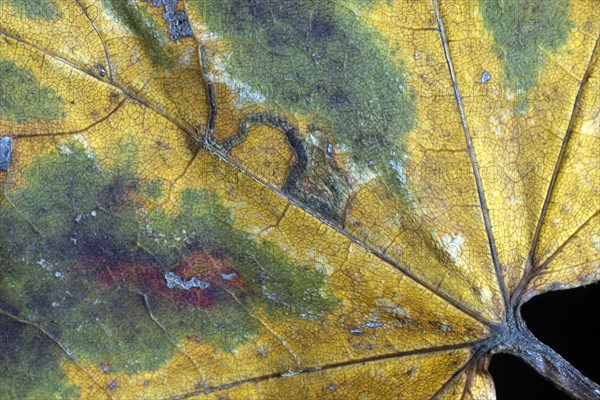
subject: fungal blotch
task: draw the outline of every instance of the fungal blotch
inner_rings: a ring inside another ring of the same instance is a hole
[[[54,0],[9,0],[8,4],[14,6],[24,17],[31,19],[37,19],[45,21],[53,21],[59,16],[59,12]]]
[[[36,324],[55,333],[78,359],[98,365],[103,371],[135,373],[159,368],[177,349],[164,336],[163,326],[176,341],[196,335],[215,348],[231,351],[260,332],[259,324],[247,311],[255,308],[273,317],[318,319],[337,304],[325,287],[326,277],[319,271],[296,263],[275,246],[233,227],[230,212],[215,193],[205,190],[185,189],[176,201],[165,208],[161,204],[148,213],[139,212],[152,194],[137,174],[135,149],[127,145],[112,155],[110,164],[104,164],[79,142],[65,141],[34,159],[23,171],[24,183],[0,197],[0,227],[5,230],[0,236],[0,261],[4,267],[0,282],[2,308],[21,313],[37,310],[30,316]],[[10,204],[19,204],[18,210]]]
[[[332,2],[317,2],[308,0],[256,1],[225,0],[217,2],[205,0],[192,3],[206,19],[208,28],[229,42],[227,46],[232,49],[221,72],[254,89],[263,98],[262,102],[284,108],[288,113],[311,116],[316,127],[332,134],[334,141],[349,148],[353,159],[362,169],[373,171],[386,177],[393,188],[401,191],[403,187],[389,162],[402,160],[401,155],[406,153],[404,146],[406,134],[416,126],[416,96],[414,90],[408,86],[402,66],[387,53],[388,43],[379,33],[358,21],[355,14],[346,7]],[[377,164],[367,164],[371,160],[377,160]]]
[[[537,82],[539,71],[545,63],[549,53],[556,51],[560,46],[566,43],[569,33],[573,25],[568,16],[570,5],[570,0],[518,1],[480,0],[481,13],[487,27],[492,33],[496,43],[495,50],[504,63],[505,76],[507,85],[518,92],[525,92],[534,87]],[[527,104],[521,104],[522,108]]]
[[[106,2],[115,16],[134,34],[140,38],[140,42],[151,63],[156,66],[161,66],[167,68],[173,67],[174,63],[173,57],[166,48],[167,38],[163,32],[162,28],[147,9],[147,5],[139,5],[135,2],[118,0],[106,0]]]
[[[12,121],[20,124],[32,122],[39,122],[58,119],[64,116],[64,102],[62,97],[56,93],[54,89],[41,85],[38,80],[30,70],[21,67],[11,60],[0,60],[0,101],[0,119]]]

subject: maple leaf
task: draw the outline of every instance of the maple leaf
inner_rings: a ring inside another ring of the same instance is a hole
[[[519,357],[574,398],[600,398],[600,388],[529,332],[519,313],[523,303],[540,293],[584,285],[600,280],[598,221],[599,217],[600,79],[598,68],[600,9],[586,0],[549,0],[544,2],[355,0],[332,2],[309,0],[145,0],[12,0],[0,2],[0,222],[0,398],[8,398],[414,398],[494,398],[494,384],[486,368],[493,354],[506,353]]]

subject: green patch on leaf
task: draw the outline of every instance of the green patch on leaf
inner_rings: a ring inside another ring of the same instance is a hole
[[[54,21],[59,15],[58,8],[53,0],[8,0],[8,4],[10,5],[27,18],[50,21]]]
[[[66,355],[51,338],[35,327],[19,322],[12,318],[0,313],[0,371],[0,399],[48,399],[53,398],[68,399],[77,398],[79,394],[78,389],[71,385],[65,384],[66,378],[59,364],[58,360]]]
[[[245,343],[260,332],[261,323],[249,314],[249,310],[244,308],[243,304],[237,303],[230,298],[219,307],[208,310],[200,310],[179,304],[159,303],[155,301],[151,302],[150,306],[158,320],[162,321],[164,328],[178,339],[192,339],[200,345],[208,341],[214,348],[224,351],[233,352],[241,344]]]
[[[326,278],[314,269],[294,263],[278,248],[233,227],[230,212],[213,192],[191,189],[184,190],[176,207],[167,209],[159,207],[146,214],[143,198],[157,196],[157,189],[141,184],[135,168],[135,148],[126,144],[112,155],[110,165],[99,162],[95,155],[78,143],[66,142],[47,154],[38,156],[22,173],[22,184],[13,192],[2,193],[0,204],[0,308],[42,327],[79,359],[101,368],[108,364],[112,370],[130,373],[157,369],[177,351],[174,340],[196,337],[222,350],[231,351],[258,333],[261,326],[251,313],[265,313],[274,317],[317,319],[334,307],[336,300],[322,289]]]
[[[296,264],[287,258],[280,249],[267,242],[257,241],[248,234],[231,227],[232,219],[228,210],[220,204],[216,195],[211,192],[188,189],[182,193],[178,213],[171,214],[161,209],[155,210],[144,222],[140,242],[144,247],[149,249],[162,265],[171,266],[176,264],[183,254],[189,253],[189,249],[201,249],[217,258],[227,259],[244,280],[244,291],[254,294],[246,299],[253,304],[266,309],[269,313],[288,316],[293,315],[316,320],[323,312],[330,311],[334,303],[331,298],[322,296],[323,276],[310,267]],[[228,243],[236,243],[235,248],[228,247]]]
[[[495,50],[504,63],[506,78],[508,85],[515,90],[517,94],[521,94],[533,88],[537,83],[539,71],[547,60],[547,54],[555,51],[567,42],[568,34],[572,27],[572,23],[568,18],[570,4],[568,0],[523,1],[505,0],[480,0],[481,12],[487,27],[491,30],[496,42]],[[521,109],[528,107],[526,102],[516,105]]]
[[[123,0],[104,0],[109,6],[116,17],[140,39],[145,52],[152,64],[156,66],[161,66],[165,68],[172,68],[174,64],[173,56],[164,48],[168,41],[163,28],[155,19],[148,10],[146,6],[137,4],[135,1]]]
[[[331,2],[317,2],[309,0],[288,0],[273,2],[229,0],[219,1],[199,0],[191,4],[197,7],[205,18],[210,30],[232,42],[232,51],[222,63],[225,74],[242,83],[240,94],[242,100],[271,102],[275,107],[283,107],[289,112],[314,116],[316,123],[331,132],[336,140],[351,151],[355,160],[361,167],[384,173],[396,186],[403,187],[398,165],[403,165],[405,135],[416,125],[416,100],[414,90],[408,87],[402,68],[388,54],[388,43],[378,33],[362,24],[347,7]]]
[[[147,184],[144,189],[144,194],[146,194],[149,198],[153,200],[157,200],[161,198],[162,197],[164,193],[163,186],[162,182],[159,180],[150,180]]]
[[[37,122],[52,120],[63,117],[64,113],[63,109],[64,103],[62,97],[49,87],[41,86],[33,74],[28,70],[20,67],[11,60],[0,60],[0,101],[0,119],[14,121],[18,123]]]

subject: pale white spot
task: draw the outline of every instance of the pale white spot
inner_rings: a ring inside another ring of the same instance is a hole
[[[303,371],[295,370],[289,370],[285,372],[283,372],[279,375],[286,377],[293,376],[298,374]]]
[[[579,130],[582,134],[591,135],[597,135],[598,130],[598,125],[600,122],[598,118],[593,118],[591,119],[587,119],[581,124],[581,128],[579,128]]]
[[[483,301],[486,302],[492,299],[492,292],[487,288],[480,288],[479,292],[481,296],[480,296]]]
[[[87,157],[89,159],[91,159],[95,157],[93,150],[83,135],[79,134],[75,135],[74,134],[74,139],[78,142],[82,144],[86,151]]]
[[[224,280],[232,280],[236,278],[237,274],[235,273],[232,273],[228,274],[221,274],[221,278]]]
[[[319,137],[318,136],[313,134],[308,134],[307,137],[308,141],[313,145],[317,147],[319,147],[321,146],[321,142]]]
[[[392,167],[396,173],[399,180],[404,188],[406,185],[407,181],[404,169],[402,163],[395,160],[390,160],[390,163]]]
[[[334,272],[335,271],[334,267],[329,264],[323,257],[319,257],[319,258],[315,260],[315,269],[320,273],[326,276],[331,276]]]
[[[442,322],[438,324],[438,328],[439,328],[441,332],[446,333],[453,331],[451,325],[445,322]]]
[[[36,264],[43,268],[45,270],[50,271],[52,270],[52,266],[44,259],[41,259],[37,261]]]
[[[189,280],[185,281],[181,277],[170,271],[165,273],[165,279],[169,288],[172,289],[176,287],[186,290],[190,290],[191,288],[195,288],[206,289],[210,287],[210,283],[199,279],[197,277],[193,277]]]
[[[187,65],[188,65],[192,62],[196,62],[196,49],[192,46],[188,46],[178,61],[178,64],[182,66]]]
[[[512,206],[517,205],[522,203],[521,199],[515,196],[516,197],[511,197],[511,198],[506,200],[506,204],[510,206]]]
[[[71,148],[67,145],[63,143],[59,145],[59,150],[60,154],[64,155],[68,155],[72,154]]]
[[[220,37],[219,35],[214,32],[209,31],[208,29],[202,26],[198,33],[196,33],[200,42],[206,42],[219,39]]]
[[[230,92],[237,94],[236,104],[238,107],[242,107],[244,102],[249,103],[261,103],[266,101],[266,97],[257,90],[248,84],[240,81],[236,78],[230,75],[226,70],[226,65],[233,53],[231,52],[225,60],[220,57],[214,57],[213,63],[214,69],[214,73],[209,74],[208,79],[214,82],[223,83],[232,91]]]
[[[442,236],[442,243],[448,253],[455,262],[460,263],[460,256],[462,252],[462,246],[464,243],[464,238],[460,235],[452,236],[447,234]]]
[[[246,83],[236,82],[235,83],[233,90],[237,93],[240,99],[245,102],[252,103],[261,103],[266,101],[266,97]]]
[[[484,71],[481,76],[480,80],[482,84],[486,84],[491,78],[491,76],[489,72],[488,71]]]
[[[593,245],[596,250],[600,251],[600,236],[595,236],[593,239]]]
[[[406,318],[410,315],[409,311],[405,309],[391,300],[382,298],[376,300],[375,305],[382,308],[388,313],[396,318]]]

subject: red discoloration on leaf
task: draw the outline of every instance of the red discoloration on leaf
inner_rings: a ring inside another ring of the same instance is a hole
[[[211,284],[211,287],[217,287],[222,286],[233,289],[243,289],[244,283],[238,272],[235,270],[228,260],[213,256],[203,251],[197,251],[186,257],[181,262],[173,271],[183,279],[187,280],[195,277]]]
[[[237,272],[227,260],[214,257],[203,251],[198,251],[184,258],[172,272],[185,281],[195,278],[211,285],[206,288],[193,287],[186,289],[177,287],[171,288],[167,285],[164,271],[154,265],[148,260],[128,260],[120,262],[116,267],[107,268],[100,274],[99,283],[102,287],[111,288],[115,285],[122,285],[156,298],[158,302],[169,300],[174,300],[201,309],[207,309],[214,305],[218,292],[225,290],[237,290],[243,288],[244,282]]]

